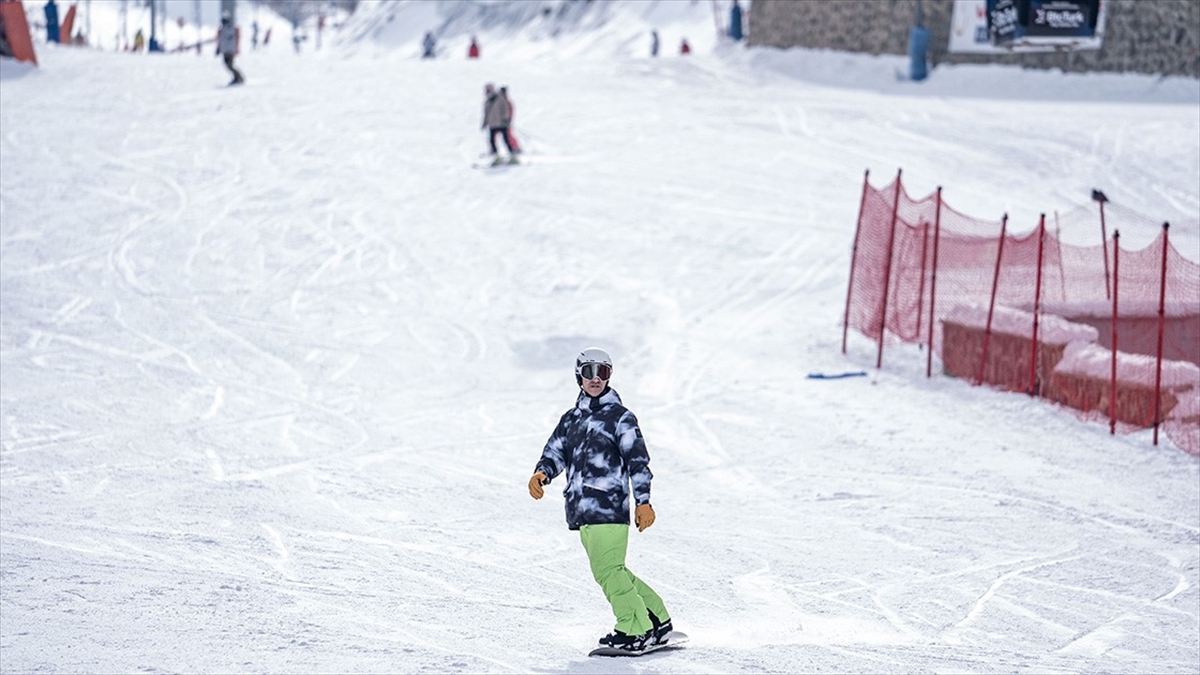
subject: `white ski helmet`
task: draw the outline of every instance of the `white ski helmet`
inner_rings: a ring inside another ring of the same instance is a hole
[[[590,347],[580,352],[577,356],[575,364],[575,372],[577,383],[581,385],[584,378],[582,371],[585,364],[595,364],[607,367],[608,377],[602,376],[605,381],[611,377],[612,367],[612,361],[610,355],[602,349],[595,347]]]

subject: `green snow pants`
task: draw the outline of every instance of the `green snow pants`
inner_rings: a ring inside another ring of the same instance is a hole
[[[641,635],[653,627],[647,611],[651,612],[663,622],[669,621],[669,616],[662,600],[655,591],[633,574],[625,565],[630,526],[622,524],[596,524],[580,526],[580,537],[588,557],[593,576],[603,590],[617,620],[615,629],[629,635]]]

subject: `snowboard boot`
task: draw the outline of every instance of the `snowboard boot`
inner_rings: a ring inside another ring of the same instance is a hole
[[[653,625],[651,632],[650,644],[657,645],[666,642],[668,634],[673,631],[673,625],[669,618],[664,622],[659,619],[653,612],[649,612],[649,617]]]
[[[630,635],[618,630],[614,630],[613,632],[600,639],[598,643],[600,647],[607,647],[619,649],[625,651],[639,652],[644,650],[653,640],[653,630],[641,635]]]

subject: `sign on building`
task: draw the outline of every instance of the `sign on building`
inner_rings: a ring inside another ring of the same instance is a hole
[[[984,54],[1099,49],[1103,38],[1107,2],[1103,0],[954,0],[948,48],[950,52]]]

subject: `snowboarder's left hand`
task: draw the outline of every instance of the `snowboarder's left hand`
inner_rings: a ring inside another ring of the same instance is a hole
[[[637,506],[635,510],[635,523],[640,533],[650,526],[655,522],[655,512],[650,504],[646,503]]]

